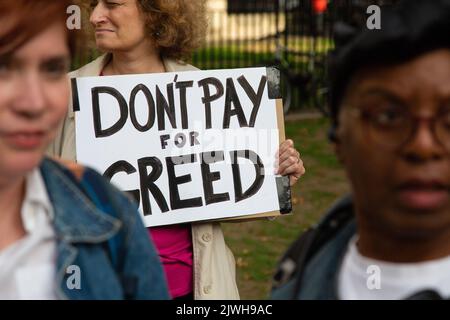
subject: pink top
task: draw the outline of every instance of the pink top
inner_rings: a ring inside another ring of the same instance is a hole
[[[168,283],[170,293],[173,298],[185,295],[193,291],[193,257],[192,238],[190,224],[180,224],[168,226],[148,228],[150,234],[157,249],[164,268]]]
[[[162,263],[168,283],[170,293],[173,299],[193,292],[193,253],[191,229],[190,223],[177,225],[148,228],[150,237],[152,238]],[[104,76],[102,69],[99,76]]]

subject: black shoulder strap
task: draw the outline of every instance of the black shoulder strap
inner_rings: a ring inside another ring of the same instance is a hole
[[[273,278],[273,289],[281,286],[287,283],[294,275],[299,273],[299,269],[303,263],[306,258],[307,253],[313,241],[315,234],[315,229],[309,229],[304,233],[292,244],[284,255],[279,262],[277,270]]]
[[[443,298],[440,294],[435,291],[431,289],[427,289],[415,293],[412,295],[406,298],[406,300],[450,300],[450,297],[446,298],[448,299]]]
[[[353,218],[352,201],[350,196],[346,196],[338,201],[318,224],[305,232],[291,245],[280,261],[276,272],[273,278],[273,290],[282,286],[295,277],[297,280],[291,298],[295,298],[300,287],[302,275],[307,264],[311,257],[321,249],[323,245],[329,241]]]

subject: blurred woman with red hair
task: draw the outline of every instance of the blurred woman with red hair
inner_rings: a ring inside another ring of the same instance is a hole
[[[67,73],[75,44],[75,35],[66,28],[66,11],[70,3],[66,0],[17,0],[0,2],[0,247],[0,299],[163,299],[168,297],[164,276],[159,260],[147,236],[135,206],[98,174],[93,171],[69,163],[65,166],[43,157],[49,143],[53,140],[66,113],[70,90]]]

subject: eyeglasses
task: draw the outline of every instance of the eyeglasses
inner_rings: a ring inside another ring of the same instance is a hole
[[[373,141],[381,145],[391,148],[398,148],[405,144],[414,134],[419,124],[422,122],[428,123],[432,131],[435,140],[448,151],[450,151],[450,106],[441,109],[432,117],[417,116],[412,114],[403,106],[392,104],[394,105],[377,106],[369,108],[352,108],[349,110],[351,114],[362,119],[367,125],[368,133]]]

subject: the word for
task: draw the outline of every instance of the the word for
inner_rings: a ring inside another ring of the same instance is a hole
[[[199,134],[198,132],[192,131],[189,134],[189,138],[183,133],[178,133],[174,135],[173,140],[174,145],[180,148],[184,147],[188,139],[189,139],[190,143],[190,146],[192,146],[200,144],[197,138]],[[172,139],[170,134],[160,135],[161,147],[163,149],[165,149],[168,144],[168,140]]]

